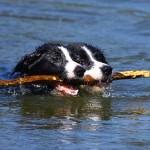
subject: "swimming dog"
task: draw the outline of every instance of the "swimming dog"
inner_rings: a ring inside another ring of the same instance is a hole
[[[89,45],[85,43],[71,43],[67,45],[64,46],[63,44],[59,43],[50,42],[38,47],[33,53],[25,55],[18,63],[14,69],[13,69],[12,73],[13,75],[16,71],[20,76],[39,75],[55,75],[61,78],[62,79],[70,82],[72,80],[82,80],[86,75],[90,75],[94,80],[98,80],[100,83],[103,82],[109,82],[111,78],[112,71],[112,67],[108,64],[102,51],[99,49],[93,46]],[[56,91],[67,94],[76,95],[78,91],[71,88],[67,86],[61,85],[53,86],[52,87],[57,90]]]

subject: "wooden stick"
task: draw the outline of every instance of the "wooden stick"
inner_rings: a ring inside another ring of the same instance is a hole
[[[0,80],[0,86],[12,86],[24,84],[37,82],[41,82],[45,81],[51,83],[59,83],[63,82],[59,77],[50,75],[36,75],[34,76],[28,76],[21,78],[14,79],[10,80]],[[133,71],[129,71],[117,72],[112,75],[113,80],[127,79],[131,79],[143,77],[150,77],[150,71],[146,70],[131,70]],[[92,83],[96,82],[95,81],[91,76],[87,75],[83,80],[83,84]]]
[[[148,70],[133,70],[129,71],[125,71],[119,72],[114,73],[112,77],[113,79],[113,80],[128,79],[133,79],[143,77],[145,78],[150,77],[150,71]]]
[[[24,84],[31,83],[39,81],[55,82],[62,82],[62,80],[60,80],[60,78],[56,76],[48,75],[37,75],[33,76],[28,76],[20,78],[18,78],[10,80],[0,80],[0,86],[11,86]]]

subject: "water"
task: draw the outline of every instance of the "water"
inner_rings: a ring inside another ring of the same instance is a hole
[[[150,78],[141,78],[139,79],[114,81],[106,91],[99,94],[94,94],[86,92],[76,97],[66,96],[57,96],[50,94],[43,95],[21,94],[16,94],[16,89],[7,89],[7,93],[4,89],[0,89],[0,150],[20,150],[33,149],[31,150],[64,149],[105,149],[110,150],[115,149],[128,149],[137,150],[150,149],[150,142],[149,144],[150,135]],[[54,41],[69,42],[86,42],[103,48],[108,61],[113,67],[115,71],[138,69],[150,69],[150,1],[148,0],[114,0],[110,1],[90,0],[77,1],[61,0],[35,0],[28,0],[24,1],[12,0],[0,0],[0,50],[1,54],[0,59],[0,79],[7,79],[9,73],[21,56],[32,51],[39,45],[50,40]]]

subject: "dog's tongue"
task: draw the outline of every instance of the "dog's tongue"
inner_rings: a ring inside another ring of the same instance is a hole
[[[56,84],[55,89],[58,93],[60,93],[64,95],[77,95],[78,94],[78,90],[74,89],[68,85],[57,85]]]

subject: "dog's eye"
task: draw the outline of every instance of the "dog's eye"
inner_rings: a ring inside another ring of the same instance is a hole
[[[52,61],[57,62],[59,60],[58,57],[52,57]]]

